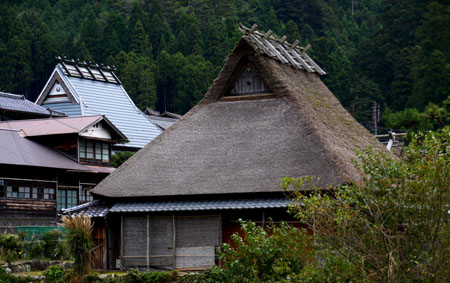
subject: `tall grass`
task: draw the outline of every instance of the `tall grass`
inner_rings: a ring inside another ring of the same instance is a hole
[[[90,256],[90,250],[92,246],[91,235],[93,227],[90,217],[81,214],[77,216],[68,215],[62,217],[63,226],[67,229],[66,243],[68,252],[74,260],[74,264],[73,273],[71,277],[71,281],[76,282],[82,279],[84,275],[89,274],[90,270],[91,257]]]

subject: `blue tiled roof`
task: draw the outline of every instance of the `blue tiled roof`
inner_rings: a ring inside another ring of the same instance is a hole
[[[27,99],[22,95],[13,94],[0,92],[0,109],[8,111],[17,112],[29,113],[42,116],[50,116],[50,111],[43,107],[35,104]],[[53,113],[57,116],[62,116],[62,113]]]
[[[163,212],[186,211],[218,210],[256,209],[267,208],[283,208],[288,207],[289,201],[285,199],[282,198],[278,199],[238,199],[216,200],[205,200],[183,201],[173,201],[151,202],[120,202],[114,205],[110,210],[110,212]]]

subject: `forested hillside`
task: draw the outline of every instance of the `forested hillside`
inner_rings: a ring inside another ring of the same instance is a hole
[[[353,115],[368,128],[372,117],[372,102],[377,101],[386,117],[399,120],[424,110],[430,101],[442,107],[450,92],[450,0],[227,0],[87,0],[0,0],[0,91],[24,94],[33,101],[40,92],[56,64],[55,55],[117,66],[118,75],[131,97],[140,108],[151,107],[181,113],[188,111],[203,95],[221,68],[225,58],[240,37],[239,22],[249,26],[257,22],[261,30],[272,29],[278,36],[287,35],[289,43],[299,39],[302,45],[312,44],[310,54],[327,73],[322,79]],[[406,122],[397,124],[384,120],[387,125],[405,126]],[[391,113],[416,107],[396,115]]]

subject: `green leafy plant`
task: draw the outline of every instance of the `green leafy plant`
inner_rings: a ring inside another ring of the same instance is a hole
[[[42,238],[43,244],[44,254],[46,258],[55,259],[61,259],[65,257],[65,251],[63,243],[63,239],[64,237],[63,233],[59,230],[53,230],[45,233]]]
[[[61,217],[64,226],[67,230],[66,244],[69,254],[74,260],[74,266],[71,281],[76,282],[81,280],[83,276],[89,274],[90,270],[91,257],[90,256],[90,250],[92,246],[91,235],[93,227],[90,217],[82,215],[74,216],[69,215]]]
[[[6,262],[10,263],[16,260],[21,256],[22,252],[22,245],[19,239],[19,236],[15,234],[5,234],[0,237],[0,242],[1,252],[2,256]]]
[[[65,275],[65,273],[62,267],[58,265],[54,265],[49,267],[48,267],[46,271],[42,274],[45,276],[46,282],[51,283],[62,283],[66,282]]]
[[[450,215],[448,211],[450,200],[450,128],[445,128],[439,133],[416,134],[412,139],[408,147],[404,149],[403,159],[398,159],[370,150],[358,153],[359,161],[355,164],[363,176],[362,181],[325,190],[317,187],[305,194],[305,189],[311,190],[301,179],[287,178],[283,180],[283,188],[294,192],[296,203],[292,208],[298,218],[312,229],[317,239],[317,248],[339,254],[355,267],[354,278],[379,282],[424,282],[448,282],[450,278]]]
[[[230,282],[257,282],[271,280],[277,281],[286,280],[293,274],[301,272],[308,260],[312,258],[311,241],[305,230],[293,227],[283,222],[278,226],[271,224],[265,229],[257,225],[253,222],[240,220],[241,228],[244,234],[242,237],[237,234],[232,235],[232,244],[223,244],[219,255],[223,263],[223,280]]]

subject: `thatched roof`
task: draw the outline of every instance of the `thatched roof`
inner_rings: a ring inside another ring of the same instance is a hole
[[[94,188],[93,193],[110,197],[170,196],[183,195],[280,192],[280,180],[286,176],[298,177],[308,175],[319,177],[318,186],[337,185],[360,177],[349,160],[355,157],[354,149],[372,147],[384,150],[380,143],[347,112],[336,98],[321,81],[317,73],[300,70],[256,50],[244,37],[229,56],[224,67],[202,100],[176,123],[141,150]],[[254,65],[270,92],[261,94],[230,96],[230,91],[244,66],[249,63]]]

